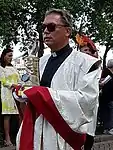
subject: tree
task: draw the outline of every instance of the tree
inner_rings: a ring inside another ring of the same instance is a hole
[[[19,42],[23,43],[23,47],[19,50],[24,51],[22,50],[27,51],[34,40],[34,39],[39,37],[40,44],[40,48],[43,49],[43,41],[42,37],[41,26],[45,12],[50,8],[62,8],[68,10],[69,10],[73,17],[73,21],[74,25],[73,27],[74,31],[73,34],[73,38],[74,40],[76,34],[79,30],[80,25],[78,25],[81,21],[82,27],[82,32],[85,32],[85,34],[89,35],[94,41],[106,46],[105,59],[107,54],[107,53],[113,46],[113,12],[113,8],[112,4],[113,0],[104,1],[98,0],[85,0],[87,1],[81,0],[80,1],[74,0],[43,0],[43,4],[41,0],[16,0],[14,1],[10,0],[6,0],[0,4],[0,11],[1,9],[0,18],[0,35],[3,40],[3,45],[4,45],[13,41],[15,44]]]
[[[87,32],[87,34],[91,35],[91,37],[93,37],[96,42],[99,42],[99,44],[104,45],[106,46],[105,55],[104,53],[103,62],[103,69],[106,65],[106,57],[108,52],[113,46],[113,5],[112,7],[113,0],[102,1],[100,0],[94,0],[90,3],[90,7],[88,8],[86,13],[88,14],[87,17],[87,23],[86,25],[88,29]]]
[[[16,45],[19,41],[20,42],[25,46],[20,49],[22,52],[23,50],[25,51],[29,49],[29,46],[27,45],[31,45],[34,39],[37,35],[39,36],[40,44],[41,49],[43,49],[43,41],[42,37],[41,26],[45,12],[50,8],[54,8],[52,7],[58,8],[62,8],[70,10],[72,10],[72,8],[75,8],[74,13],[74,16],[77,17],[76,13],[75,12],[78,12],[80,8],[80,7],[77,6],[81,4],[76,1],[77,0],[74,1],[74,5],[73,6],[73,1],[61,0],[53,1],[55,0],[43,0],[43,4],[41,0],[20,0],[13,1],[11,0],[5,0],[7,1],[3,1],[0,5],[1,12],[0,17],[0,35],[3,40],[3,45],[6,45],[8,42],[8,44],[13,41]]]

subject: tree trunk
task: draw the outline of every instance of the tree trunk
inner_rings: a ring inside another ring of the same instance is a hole
[[[106,48],[103,58],[103,69],[107,68],[106,67],[106,60],[107,54],[110,49],[109,45],[107,44],[106,43]]]
[[[39,34],[39,49],[38,56],[39,58],[43,56],[44,50],[44,46],[43,39],[42,28],[40,24],[37,28],[37,30]]]

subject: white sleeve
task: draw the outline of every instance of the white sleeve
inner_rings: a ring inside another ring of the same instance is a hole
[[[74,91],[58,90],[54,90],[51,88],[49,88],[49,91],[56,106],[58,110],[63,118],[71,128],[75,131],[82,132],[78,129],[84,124],[92,121],[95,114],[94,115],[93,111],[95,108],[97,103],[97,99],[99,94],[99,90],[98,73],[98,69],[96,69],[96,70],[86,74],[81,79],[81,84],[78,89]],[[86,130],[85,132],[87,132]]]
[[[22,127],[22,122],[19,129],[19,130],[16,137],[16,150],[19,150],[20,139]]]
[[[24,102],[28,101],[28,100],[27,96],[23,93],[21,97],[17,96],[15,92],[11,93],[13,94],[14,99],[20,102]]]

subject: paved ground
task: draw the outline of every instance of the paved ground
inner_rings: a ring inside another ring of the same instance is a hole
[[[113,135],[99,135],[95,137],[95,142],[93,147],[92,150],[113,150]]]
[[[0,148],[0,150],[16,150],[15,146],[11,146],[13,147],[8,147]]]
[[[92,150],[113,150],[113,136],[111,135],[99,135],[95,137],[95,142],[93,147]],[[0,150],[16,150],[14,146],[12,147],[8,148],[10,147],[0,148]]]

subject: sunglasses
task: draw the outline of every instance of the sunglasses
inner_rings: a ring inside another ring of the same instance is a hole
[[[48,28],[46,29],[50,32],[54,32],[57,27],[66,27],[68,25],[58,24],[51,23],[47,24],[44,24],[42,25],[43,33],[46,28]]]

